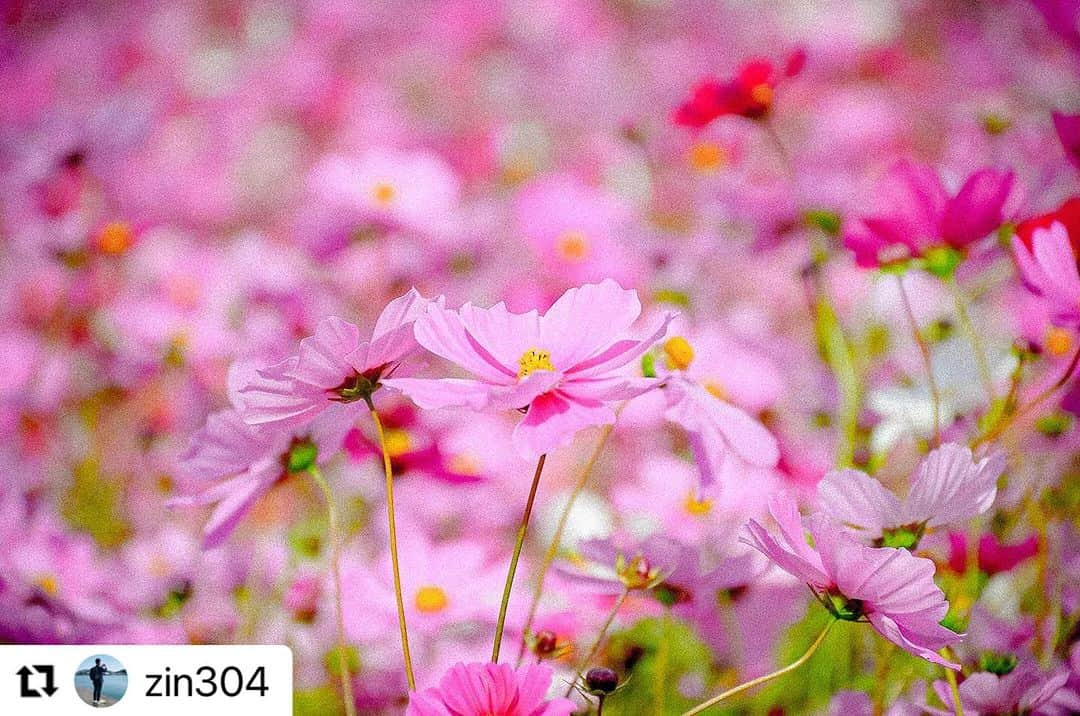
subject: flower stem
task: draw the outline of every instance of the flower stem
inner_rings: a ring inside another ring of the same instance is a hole
[[[608,614],[589,651],[584,658],[580,660],[576,669],[577,677],[570,685],[565,695],[568,698],[574,689],[574,684],[581,680],[583,673],[599,651],[605,637],[618,612],[622,606],[629,594],[629,589],[624,589],[616,600]]]
[[[958,688],[958,684],[955,672],[951,669],[945,669],[946,673],[946,677],[952,697],[955,716],[964,716],[964,712]],[[943,647],[940,651],[941,656],[947,659],[951,658],[947,647]]]
[[[730,697],[769,681],[796,669],[809,660],[824,640],[836,619],[830,619],[818,636],[808,649],[799,659],[784,667],[768,674],[756,678],[734,687],[700,704],[685,712],[682,716],[693,716],[703,712],[722,701]]]
[[[1015,411],[1011,416],[998,422],[995,427],[974,440],[970,446],[973,448],[996,439],[1014,422],[1036,408],[1066,384],[1076,371],[1077,367],[1080,362],[1080,349],[1078,349],[1071,360],[1062,376],[1050,386],[1042,391],[1030,402]]]
[[[369,405],[370,413],[375,426],[382,454],[386,485],[389,541],[393,578],[404,665],[409,690],[414,691],[416,686],[409,644],[401,581],[396,529],[393,476],[390,456],[387,447],[384,429],[380,418],[373,405]]]
[[[523,628],[517,663],[519,667],[524,658],[528,636],[542,597],[546,576],[560,548],[569,517],[573,507],[588,481],[603,449],[613,430],[614,423],[603,426],[595,447],[584,466],[580,476],[560,514],[552,539],[542,559],[527,616]],[[625,402],[616,409],[616,417],[622,412]]]
[[[927,376],[932,403],[933,419],[933,445],[937,446],[940,442],[940,394],[934,374],[929,347],[922,335],[907,291],[901,275],[897,274],[896,278],[902,302],[912,336],[919,348]]]
[[[990,402],[993,403],[996,398],[996,393],[993,379],[983,342],[974,326],[967,308],[967,302],[954,277],[946,281],[952,293],[957,314],[961,326],[972,346],[979,375]]]
[[[538,460],[527,501],[518,530],[515,545],[502,595],[492,652],[491,663],[498,663],[507,609],[519,558],[523,546],[540,479],[546,459],[546,453]]]
[[[340,561],[341,544],[337,510],[331,489],[316,464],[312,464],[308,469],[309,474],[322,492],[326,504],[331,548],[331,570],[334,589],[334,597],[337,638],[337,653],[343,699],[347,716],[355,716],[355,702],[353,694],[351,674],[348,667],[346,639],[343,612]]]

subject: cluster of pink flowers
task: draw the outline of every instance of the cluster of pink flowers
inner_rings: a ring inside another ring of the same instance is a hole
[[[737,3],[472,0],[353,3],[273,0],[105,3],[9,2],[0,15],[0,361],[0,452],[7,467],[0,488],[0,641],[16,643],[286,643],[293,649],[297,715],[522,716],[704,712],[1064,715],[1080,711],[1080,534],[1076,469],[1080,438],[1080,4],[1072,0],[1001,0],[991,3]]]

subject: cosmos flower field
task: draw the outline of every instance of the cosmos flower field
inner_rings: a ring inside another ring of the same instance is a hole
[[[444,716],[919,714],[1063,716],[1080,712],[1080,6],[1075,0],[742,2],[713,0],[11,2],[0,16],[0,451],[0,644],[288,644],[295,658],[294,714]]]

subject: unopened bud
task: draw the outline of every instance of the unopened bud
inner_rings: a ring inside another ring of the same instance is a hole
[[[613,693],[619,685],[619,678],[616,672],[612,669],[600,667],[590,669],[585,676],[586,686],[590,691],[607,695]]]

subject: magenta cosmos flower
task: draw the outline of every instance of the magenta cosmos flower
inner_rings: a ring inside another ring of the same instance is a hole
[[[852,621],[867,620],[884,637],[904,649],[929,661],[958,671],[961,666],[944,660],[936,651],[960,640],[961,636],[940,625],[948,610],[948,604],[933,579],[935,568],[932,561],[914,556],[905,549],[877,548],[865,546],[821,512],[807,518],[814,546],[808,543],[796,505],[791,499],[777,494],[770,503],[770,511],[780,528],[781,537],[779,541],[755,520],[750,520],[743,541],[759,550],[784,570],[808,584],[823,604],[837,618]]]
[[[1033,293],[1045,302],[1051,321],[1058,326],[1080,326],[1080,274],[1068,231],[1062,223],[1056,221],[1047,229],[1037,228],[1031,233],[1031,249],[1017,235],[1012,238],[1013,253],[1024,285]]]
[[[441,679],[438,687],[412,694],[405,716],[569,716],[577,708],[574,702],[565,698],[547,700],[546,695],[551,683],[553,671],[544,665],[525,666],[515,670],[507,664],[477,663],[466,664],[460,663],[451,668]]]
[[[864,535],[878,546],[914,548],[927,529],[962,522],[985,512],[991,507],[996,496],[997,482],[1005,467],[1005,455],[998,450],[977,461],[968,447],[949,442],[930,452],[917,467],[907,498],[901,499],[885,488],[880,482],[861,471],[853,469],[833,471],[827,474],[818,485],[818,493],[823,507],[834,519]]]
[[[611,279],[569,290],[542,316],[536,310],[523,314],[511,313],[502,302],[484,310],[467,303],[455,312],[433,303],[415,325],[416,339],[423,347],[465,369],[475,377],[434,379],[401,378],[383,382],[404,392],[423,409],[466,407],[476,410],[524,410],[526,416],[514,429],[513,442],[522,455],[534,458],[569,442],[577,431],[590,426],[614,423],[615,413],[610,402],[632,398],[657,384],[656,380],[630,377],[623,369],[663,337],[674,314],[665,314],[658,323],[639,333],[630,330],[642,310],[636,291],[624,289]]]
[[[275,424],[284,428],[306,424],[335,404],[367,400],[380,385],[383,378],[396,370],[401,361],[417,349],[413,331],[413,322],[431,303],[412,288],[408,293],[390,302],[377,319],[370,341],[363,340],[358,326],[337,317],[329,317],[319,324],[314,335],[300,341],[299,354],[256,372],[238,391],[244,420],[251,425]]]
[[[881,212],[859,218],[859,228],[845,234],[844,245],[854,252],[857,263],[863,267],[872,267],[926,256],[930,250],[938,247],[960,251],[983,238],[1002,224],[1003,207],[1012,189],[1013,173],[982,169],[969,176],[955,195],[949,195],[936,171],[931,167],[908,161],[902,161],[894,165],[878,188]]]

